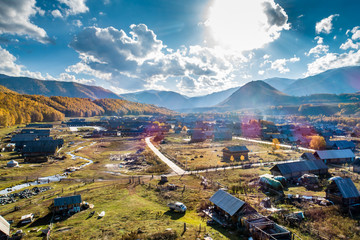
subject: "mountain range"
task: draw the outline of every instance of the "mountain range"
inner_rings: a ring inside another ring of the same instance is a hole
[[[24,94],[37,94],[47,96],[58,96],[88,98],[93,100],[105,98],[122,99],[141,103],[152,104],[174,110],[205,108],[217,107],[233,109],[257,107],[273,105],[283,105],[305,103],[312,102],[347,102],[351,100],[333,95],[329,96],[323,94],[334,94],[355,93],[360,91],[360,66],[347,67],[329,70],[316,75],[298,79],[280,78],[272,78],[250,82],[241,87],[236,87],[202,96],[190,97],[171,91],[165,91],[149,90],[119,95],[101,87],[87,85],[71,82],[39,80],[25,77],[12,77],[0,74],[0,84],[16,92]]]
[[[109,90],[97,86],[93,86],[71,82],[58,81],[46,80],[41,80],[25,77],[13,77],[1,74],[0,75],[0,85],[4,86],[9,89],[18,93],[22,94],[37,95],[41,95],[49,97],[53,96],[72,97],[96,99],[104,98],[123,99],[118,95]]]

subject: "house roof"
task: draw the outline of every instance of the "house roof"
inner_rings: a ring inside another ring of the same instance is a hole
[[[311,153],[303,153],[301,156],[302,159],[311,160],[316,160],[315,156]]]
[[[210,199],[211,202],[226,212],[231,216],[232,216],[242,208],[245,203],[245,202],[241,200],[222,190],[218,190]]]
[[[245,152],[243,151],[249,152],[249,151],[246,146],[242,146],[238,145],[236,146],[230,146],[223,149],[223,151],[226,150],[224,151],[235,152]]]
[[[336,184],[344,199],[345,198],[351,198],[360,197],[360,194],[358,190],[351,179],[352,178],[344,178],[338,177],[334,177],[330,179],[330,180],[334,181]]]
[[[32,141],[36,139],[37,135],[38,134],[16,134],[18,135],[14,135],[11,139],[11,142],[28,141]]]
[[[285,175],[290,174],[296,172],[313,171],[325,169],[329,169],[328,168],[323,161],[317,160],[307,160],[305,161],[297,161],[285,163],[276,164],[275,166],[270,169],[270,171],[275,168],[278,168],[282,175]]]
[[[0,218],[0,232],[2,232],[8,236],[10,235],[10,225],[1,215]]]
[[[333,159],[350,158],[355,158],[355,156],[353,152],[349,149],[345,149],[341,150],[329,150],[317,151],[314,153],[318,155],[320,159]]]
[[[63,206],[73,204],[77,204],[81,203],[81,195],[76,195],[72,196],[56,198],[54,200],[54,205],[55,207],[59,206]]]
[[[335,141],[329,141],[329,144],[336,147],[340,149],[349,149],[354,148],[356,147],[355,143],[351,141],[341,140],[337,140]]]

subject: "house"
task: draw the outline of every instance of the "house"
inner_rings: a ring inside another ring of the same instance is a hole
[[[243,160],[248,160],[248,155],[249,151],[246,146],[242,146],[239,145],[235,146],[231,146],[227,147],[222,150],[223,154],[223,161],[230,161],[231,159],[232,156],[234,160],[235,161],[240,161],[242,156],[245,159]]]
[[[326,175],[328,172],[328,167],[325,165],[323,161],[317,160],[308,160],[304,161],[300,160],[300,161],[289,162],[277,164],[270,169],[271,174],[275,176],[283,176],[287,179],[300,178],[303,174],[310,173],[318,175]]]
[[[334,177],[330,178],[330,183],[326,190],[326,198],[332,201],[337,204],[340,204],[344,206],[349,206],[360,203],[360,194],[358,190],[351,179],[352,178],[343,178],[336,176],[338,177]]]
[[[25,128],[27,129],[22,129],[21,133],[19,134],[36,134],[38,138],[39,137],[49,137],[50,135],[50,130],[48,129],[29,129]]]
[[[80,206],[82,201],[81,199],[81,195],[74,195],[72,196],[55,198],[54,201],[54,205],[53,212],[58,213],[75,213],[80,211]]]
[[[250,212],[256,212],[256,211],[243,201],[233,196],[225,191],[220,189],[210,198],[210,202],[214,203],[215,208],[215,212],[229,220],[234,224],[238,223],[239,219],[239,215],[240,216],[244,215]]]
[[[322,160],[326,164],[340,164],[349,162],[353,162],[355,160],[355,156],[353,152],[349,149],[345,149],[343,150],[328,150],[316,151],[314,154],[317,160],[318,159]]]
[[[311,153],[303,153],[300,158],[303,160],[317,160],[313,154]]]
[[[195,142],[202,142],[206,140],[207,138],[206,133],[205,135],[205,131],[199,129],[195,129],[191,131],[191,138],[190,142],[194,143]]]
[[[349,149],[353,151],[354,151],[356,147],[355,143],[351,141],[341,140],[336,140],[334,141],[327,141],[326,144],[327,149],[332,149],[336,150]]]
[[[51,128],[49,129],[53,128],[53,125],[51,124],[37,124],[31,123],[33,124],[28,124],[27,123],[26,128]]]
[[[6,220],[1,216],[0,217],[0,240],[4,240],[8,239],[8,238],[10,234],[10,225],[8,221]]]
[[[62,147],[64,140],[62,139],[39,139],[41,140],[25,142],[22,150],[21,151],[22,156],[23,156],[25,161],[30,162],[38,162],[47,161],[47,157],[55,154],[58,148]]]
[[[231,141],[232,139],[232,132],[230,131],[215,131],[214,134],[213,140],[216,141]]]
[[[7,163],[7,167],[18,167],[19,166],[18,162],[14,160],[11,160]]]

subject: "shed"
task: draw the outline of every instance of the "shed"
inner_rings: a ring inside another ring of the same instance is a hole
[[[320,175],[324,175],[328,173],[328,167],[322,161],[318,160],[309,160],[305,161],[302,160],[298,161],[283,163],[277,164],[270,169],[270,172],[275,176],[281,175],[288,179],[297,178],[301,177],[303,174],[310,173]]]
[[[349,149],[354,151],[356,147],[355,143],[351,141],[341,140],[334,140],[332,141],[327,141],[327,147],[331,148],[329,149],[340,150],[345,149]]]
[[[360,193],[351,179],[352,178],[342,178],[338,176],[329,179],[330,183],[326,190],[326,198],[334,202],[334,203],[341,204],[345,206],[348,206],[360,203]]]
[[[314,154],[315,157],[323,161],[327,164],[330,163],[340,164],[348,162],[352,162],[355,160],[355,156],[353,152],[349,149],[345,149],[343,150],[330,150],[316,151]]]
[[[10,225],[8,221],[6,220],[1,216],[0,217],[0,239],[7,239],[7,238],[10,234]]]

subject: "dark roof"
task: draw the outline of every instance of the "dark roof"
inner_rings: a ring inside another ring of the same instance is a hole
[[[305,161],[297,161],[285,163],[276,164],[275,166],[270,169],[270,171],[275,168],[278,168],[282,175],[285,175],[290,174],[296,172],[315,171],[318,170],[328,169],[328,168],[323,161],[319,160],[307,160]]]
[[[351,158],[355,158],[355,156],[353,152],[349,149],[345,149],[341,150],[329,150],[317,151],[314,153],[318,155],[320,159],[334,159]]]
[[[237,145],[239,146],[230,146],[223,149],[223,151],[236,152],[245,152],[243,151],[249,152],[249,151],[246,146],[241,146]]]
[[[353,198],[360,197],[360,194],[358,190],[351,179],[352,178],[344,178],[338,177],[334,177],[329,180],[333,180],[336,184],[344,199],[345,198]]]
[[[232,216],[242,208],[245,203],[245,202],[241,200],[222,190],[218,190],[210,199],[211,202],[226,212],[231,216]]]
[[[356,147],[355,143],[351,141],[341,140],[337,140],[335,141],[329,141],[329,144],[336,147],[340,149],[349,149],[354,148]]]
[[[22,149],[22,153],[26,155],[26,154],[37,153],[41,153],[45,155],[51,154],[50,155],[55,153],[57,148],[63,145],[63,139],[57,139],[55,140],[41,140],[25,142],[24,144],[24,148]]]
[[[64,197],[56,198],[54,200],[54,206],[63,206],[73,204],[78,204],[82,202],[81,197],[81,195],[75,195],[73,196]]]
[[[311,160],[316,160],[315,156],[311,153],[303,153],[301,156],[302,159]]]
[[[32,141],[36,139],[37,138],[37,134],[17,134],[13,136],[12,135],[11,142],[13,142],[30,141]]]

